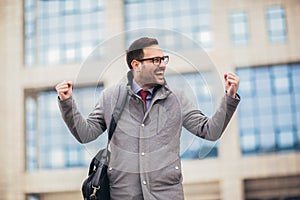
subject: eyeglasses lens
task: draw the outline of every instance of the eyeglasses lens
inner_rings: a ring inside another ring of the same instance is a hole
[[[165,57],[159,57],[153,58],[153,63],[154,65],[158,65],[162,62],[161,61],[165,62],[165,64],[167,64],[169,60],[169,57],[167,56],[163,56]]]

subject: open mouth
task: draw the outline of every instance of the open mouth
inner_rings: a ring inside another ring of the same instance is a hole
[[[164,71],[160,70],[161,71],[157,71],[155,74],[159,76],[163,76],[164,75]]]
[[[164,77],[164,73],[163,72],[161,73],[156,73],[156,75],[158,78],[163,79]]]

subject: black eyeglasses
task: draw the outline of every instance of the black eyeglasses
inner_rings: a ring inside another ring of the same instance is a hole
[[[150,58],[138,59],[137,60],[141,62],[143,61],[150,60],[154,63],[153,64],[157,66],[161,64],[161,60],[162,62],[163,60],[166,65],[169,61],[169,56],[165,56],[161,57],[154,57]]]

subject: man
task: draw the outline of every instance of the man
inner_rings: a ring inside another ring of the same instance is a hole
[[[118,98],[119,89],[128,90],[127,101],[110,144],[111,152],[111,158],[108,169],[108,174],[110,185],[111,200],[149,200],[156,199],[163,200],[167,199],[178,200],[183,200],[182,179],[180,157],[180,134],[183,126],[192,133],[207,140],[217,140],[221,136],[233,114],[239,102],[237,92],[239,84],[239,78],[232,73],[224,74],[226,92],[223,97],[219,107],[211,118],[207,117],[180,92],[175,92],[169,88],[165,81],[164,76],[169,57],[164,54],[156,39],[150,38],[140,38],[132,43],[127,51],[126,58],[130,70],[128,74],[128,84],[121,84],[107,89],[102,92],[95,108],[86,119],[81,116],[72,97],[72,85],[71,81],[59,83],[56,87],[59,97],[59,105],[64,119],[70,130],[80,143],[86,143],[95,139],[105,131],[110,122],[113,109]]]

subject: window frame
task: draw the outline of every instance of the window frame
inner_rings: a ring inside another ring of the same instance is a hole
[[[29,89],[29,88],[24,90],[24,125],[25,149],[24,153],[25,159],[25,170],[29,172],[33,172],[41,169],[46,170],[79,167],[86,167],[89,163],[89,161],[92,157],[99,149],[99,145],[105,146],[107,141],[107,136],[106,132],[99,136],[97,140],[89,144],[83,145],[77,142],[65,125],[59,111],[58,101],[56,91],[50,88]],[[79,109],[84,117],[87,117],[88,113],[93,109],[100,95],[104,88],[104,84],[98,84],[96,85],[80,85],[73,89],[73,98],[75,98]],[[63,154],[63,164],[59,163],[57,165],[51,162],[52,150],[57,150],[58,146]],[[52,104],[57,108],[49,112],[49,106],[43,106],[42,99],[49,99],[51,100],[46,102]],[[35,104],[33,111],[35,116],[28,116],[28,112],[33,110],[32,108],[28,108],[27,100],[29,99]],[[56,133],[50,135],[43,131],[48,126],[42,125],[46,123],[51,126],[51,130]],[[77,155],[77,163],[68,156],[76,151],[74,155],[79,153],[81,155]],[[93,91],[95,96],[90,95],[88,100],[85,93],[91,94]],[[47,152],[49,154],[46,160],[43,152]],[[40,107],[48,107],[44,111],[39,110]],[[61,137],[65,137],[63,141],[56,139]],[[54,123],[56,127],[52,127],[50,123]]]
[[[287,42],[288,38],[288,34],[286,16],[286,9],[281,5],[272,5],[274,6],[270,6],[266,7],[265,11],[266,23],[268,39],[270,43],[283,43]],[[272,23],[277,20],[279,20],[282,24],[282,29],[278,30],[274,30]]]
[[[229,19],[230,33],[231,43],[235,46],[247,46],[249,43],[250,36],[249,33],[249,23],[248,14],[246,10],[238,10],[234,11],[231,11],[229,14]],[[245,33],[236,33],[236,27],[234,27],[238,24],[242,24],[245,30]]]
[[[298,70],[298,77],[300,77],[300,63],[291,63],[290,64],[250,67],[241,67],[236,69],[237,73],[242,79],[244,78],[242,74],[249,74],[247,79],[251,80],[251,85],[249,89],[253,91],[252,95],[243,95],[243,87],[239,88],[239,91],[243,99],[238,110],[238,115],[240,134],[240,147],[243,155],[249,155],[253,154],[257,155],[269,153],[289,152],[300,151],[300,122],[300,106],[297,106],[296,97],[300,95],[299,90],[295,89],[293,79],[295,79],[293,71]],[[252,129],[253,131],[254,137],[257,138],[257,143],[253,149],[249,150],[243,148],[243,132]],[[282,77],[288,79],[289,85],[283,90],[278,91],[273,84],[278,79],[282,79]],[[256,84],[257,81],[263,79],[268,80],[270,87],[262,92],[258,92],[262,86],[261,84]],[[272,138],[267,145],[263,137],[264,134],[271,134]],[[248,106],[249,102],[252,102],[252,108]],[[243,71],[245,70],[250,72],[245,73]],[[253,123],[249,122],[253,119]],[[241,123],[245,121],[247,123]],[[285,136],[281,134],[287,134]]]

